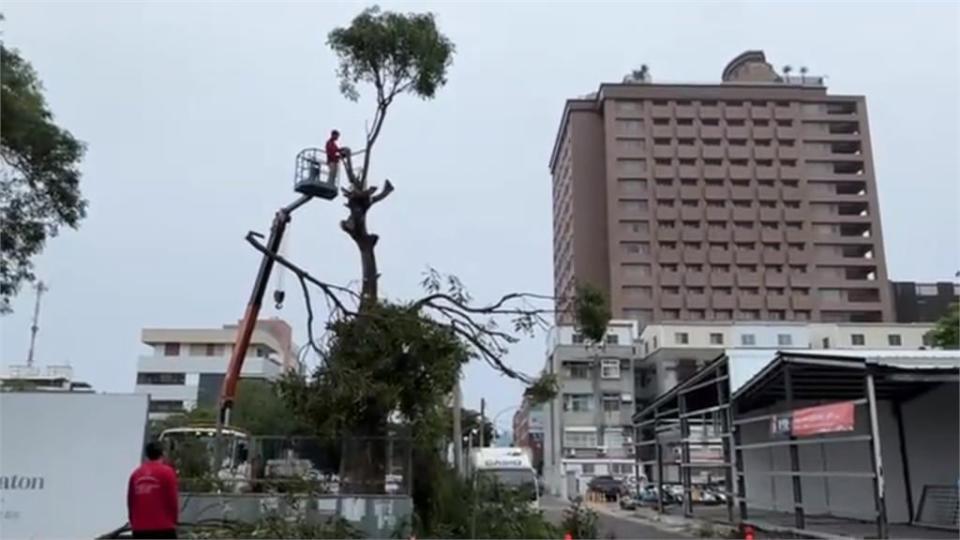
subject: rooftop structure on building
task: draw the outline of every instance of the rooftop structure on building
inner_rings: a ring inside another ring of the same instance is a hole
[[[151,394],[150,417],[156,419],[197,407],[216,407],[224,376],[228,367],[239,325],[227,324],[220,328],[144,328],[140,340],[152,350],[138,358],[136,392]],[[242,378],[266,380],[274,380],[285,372],[300,370],[290,326],[280,318],[257,321],[241,373]]]
[[[650,82],[649,74],[620,83],[602,83],[596,93],[566,102],[549,163],[553,181],[554,267],[555,292],[558,298],[571,298],[576,282],[590,282],[608,293],[614,317],[648,323],[669,320],[766,320],[840,322],[894,321],[886,267],[865,97],[829,94],[820,76],[778,74],[761,51],[747,51],[727,64],[718,82],[694,84]]]
[[[63,392],[94,392],[92,386],[85,382],[75,380],[72,367],[68,365],[49,365],[44,367],[23,365],[10,365],[0,377],[0,391],[27,391],[44,392],[48,391]]]
[[[960,284],[946,281],[921,283],[922,282],[907,282],[891,281],[891,286],[895,317],[896,322],[934,322],[947,315],[952,306],[956,306],[960,301]]]

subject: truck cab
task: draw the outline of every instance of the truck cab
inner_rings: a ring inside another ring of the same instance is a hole
[[[536,472],[532,465],[530,450],[526,448],[510,447],[512,448],[481,448],[472,450],[470,462],[472,474],[475,482],[491,482],[500,488],[506,488],[514,491],[523,497],[528,499],[533,508],[539,508],[540,488]]]

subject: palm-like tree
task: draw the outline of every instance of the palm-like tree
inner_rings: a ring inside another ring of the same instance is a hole
[[[789,76],[789,75],[793,70],[792,66],[788,65],[785,65],[782,70],[784,75],[784,77],[786,80]]]
[[[806,66],[802,66],[799,70],[799,71],[801,75],[801,79],[802,83],[805,82],[805,77],[808,71],[808,69]]]

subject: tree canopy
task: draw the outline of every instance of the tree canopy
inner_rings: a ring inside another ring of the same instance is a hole
[[[0,176],[0,267],[0,313],[10,311],[10,300],[17,294],[22,283],[34,280],[33,258],[42,251],[48,238],[55,236],[62,226],[77,227],[86,212],[86,201],[82,198],[79,187],[80,173],[78,166],[85,150],[84,145],[64,129],[55,124],[43,94],[43,86],[35,70],[17,51],[0,44],[0,118],[0,156],[3,166]]]
[[[932,340],[934,345],[946,349],[956,349],[960,348],[960,304],[953,304],[948,308],[948,312],[938,320],[935,327],[931,332]]]

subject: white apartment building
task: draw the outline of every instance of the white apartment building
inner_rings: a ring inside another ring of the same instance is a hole
[[[165,328],[146,328],[142,330],[141,341],[150,348],[150,353],[138,357],[135,393],[150,394],[150,420],[161,419],[171,414],[201,406],[216,407],[222,383],[228,367],[238,329],[237,325],[225,325],[221,328],[199,328],[187,329]],[[273,380],[286,371],[299,368],[291,336],[291,327],[284,321],[279,319],[259,320],[253,333],[241,373],[242,378]]]

